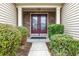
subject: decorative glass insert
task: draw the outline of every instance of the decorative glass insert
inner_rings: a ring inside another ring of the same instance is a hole
[[[37,16],[33,16],[33,30],[37,30],[37,23],[38,19],[37,21]]]
[[[41,30],[45,30],[46,28],[46,16],[41,16]]]

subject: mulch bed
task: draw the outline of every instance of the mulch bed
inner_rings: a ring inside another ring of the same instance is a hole
[[[49,47],[49,44],[51,43],[47,42],[46,43],[47,47],[50,54],[52,57],[51,51]]]
[[[32,45],[33,44],[28,42],[24,45],[20,46],[19,50],[18,48],[17,56],[28,56],[30,49]]]

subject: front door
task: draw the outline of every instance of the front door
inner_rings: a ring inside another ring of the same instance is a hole
[[[47,14],[32,14],[31,17],[31,33],[33,34],[37,33],[35,34],[47,33]]]

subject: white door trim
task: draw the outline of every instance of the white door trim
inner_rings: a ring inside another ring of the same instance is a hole
[[[46,36],[47,38],[48,34],[48,27],[47,30],[47,34],[39,34],[41,35],[37,34],[32,34],[31,31],[31,15],[34,14],[47,14],[47,28],[48,26],[48,13],[30,13],[30,36]]]

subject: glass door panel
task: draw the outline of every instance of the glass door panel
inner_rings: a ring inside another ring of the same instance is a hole
[[[46,24],[47,17],[45,16],[41,16],[41,20],[40,18],[41,22],[41,32],[44,33],[46,32],[47,26],[47,22]]]
[[[38,28],[37,29],[38,21],[38,17],[36,16],[32,16],[32,32],[35,33],[37,32]]]

